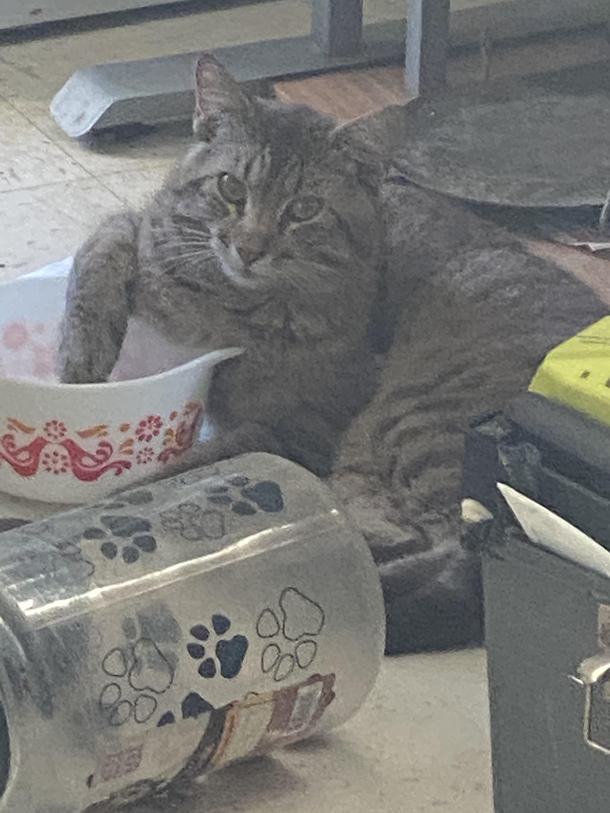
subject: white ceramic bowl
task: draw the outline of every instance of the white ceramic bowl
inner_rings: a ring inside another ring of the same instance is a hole
[[[162,373],[139,379],[87,385],[63,385],[53,380],[55,334],[65,306],[66,277],[26,278],[0,286],[0,367],[0,429],[0,490],[21,498],[57,503],[74,504],[94,501],[116,490],[170,471],[195,441],[202,423],[213,370],[218,363],[241,353],[239,349],[222,350],[202,356]],[[31,372],[36,378],[21,378]]]

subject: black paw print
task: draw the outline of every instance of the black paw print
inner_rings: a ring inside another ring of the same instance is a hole
[[[197,624],[191,628],[190,633],[195,640],[187,644],[187,651],[191,658],[200,662],[198,672],[200,676],[207,679],[214,678],[219,670],[222,677],[228,679],[232,679],[240,673],[249,645],[248,639],[242,635],[237,635],[231,638],[222,638],[217,641],[214,649],[215,657],[207,656],[206,644],[212,636],[209,628],[203,624]],[[212,629],[216,636],[225,636],[231,628],[231,622],[225,615],[215,614],[212,618]]]
[[[212,618],[212,632],[205,624],[196,624],[189,631],[194,640],[187,644],[187,651],[192,660],[199,661],[198,672],[201,677],[208,679],[216,677],[219,670],[222,677],[228,679],[234,678],[240,673],[249,644],[245,636],[237,635],[230,639],[222,637],[216,642],[214,650],[215,657],[207,656],[207,646],[213,633],[218,637],[227,635],[232,623],[225,615],[215,614]],[[197,692],[189,692],[181,703],[182,719],[196,718],[214,710],[214,706]],[[176,723],[176,716],[172,711],[168,711],[159,719],[158,728]]]
[[[151,532],[152,528],[151,524],[147,519],[126,515],[110,514],[100,517],[100,523],[105,527],[88,527],[83,533],[83,537],[88,540],[100,540],[100,553],[108,560],[116,559],[120,551],[123,561],[127,564],[133,564],[139,560],[142,554],[151,554],[157,550],[157,541]],[[106,508],[117,510],[124,506],[116,503]],[[108,538],[109,533],[113,538]]]
[[[263,640],[273,639],[264,647],[261,657],[261,669],[264,674],[272,674],[275,681],[280,682],[289,677],[297,667],[303,670],[312,665],[318,653],[318,643],[315,639],[323,630],[325,623],[325,612],[319,604],[294,587],[289,587],[282,591],[279,600],[279,613],[269,607],[265,608],[259,616],[256,627],[258,636]]]
[[[190,692],[183,700],[181,705],[182,719],[195,719],[203,714],[208,713],[214,710],[214,706],[196,692]],[[172,711],[168,711],[158,720],[157,727],[162,727],[176,723],[176,716]]]
[[[280,486],[275,481],[263,481],[253,485],[248,477],[241,475],[233,475],[227,478],[216,477],[205,487],[208,503],[218,506],[230,507],[231,511],[238,515],[247,516],[256,514],[259,509],[268,513],[278,513],[284,509],[284,501]]]

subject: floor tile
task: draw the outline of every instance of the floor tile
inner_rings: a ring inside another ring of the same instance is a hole
[[[68,181],[88,176],[87,171],[69,156],[8,103],[0,101],[0,192],[24,188],[62,181]]]
[[[34,101],[25,99],[11,99],[11,103],[31,122],[78,164],[92,174],[98,176],[125,170],[140,170],[158,167],[168,169],[185,153],[192,141],[192,131],[188,122],[166,125],[140,134],[129,140],[118,139],[109,134],[102,137],[98,136],[82,141],[69,138],[51,116],[47,102]]]
[[[161,56],[174,53],[211,49],[266,38],[303,35],[309,31],[311,11],[308,2],[279,1],[210,11],[198,14],[150,21],[139,24],[83,31],[79,33],[5,44],[0,47],[0,95],[8,99],[26,118],[88,171],[96,175],[128,169],[139,169],[156,164],[170,165],[183,151],[190,138],[187,127],[166,128],[160,133],[153,133],[129,143],[100,143],[92,150],[68,138],[50,116],[49,105],[54,95],[76,70],[96,64]]]
[[[100,182],[129,207],[139,208],[145,205],[161,187],[167,174],[164,167],[152,167],[147,169],[131,170],[106,174],[100,178]]]
[[[0,193],[0,282],[7,281],[44,265],[72,254],[106,214],[123,208],[121,201],[110,191],[93,178],[62,184],[54,184]]]
[[[364,23],[369,24],[386,20],[399,19],[404,19],[406,15],[406,3],[402,0],[364,0],[363,11]]]

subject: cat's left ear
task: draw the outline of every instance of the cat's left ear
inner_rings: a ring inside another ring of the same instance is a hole
[[[195,136],[204,141],[210,141],[214,139],[223,125],[243,128],[252,122],[254,115],[254,107],[249,96],[242,88],[211,54],[204,54],[198,61],[196,69],[196,103],[193,124]]]

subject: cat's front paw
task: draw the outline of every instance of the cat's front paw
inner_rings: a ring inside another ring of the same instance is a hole
[[[392,507],[385,495],[360,495],[344,503],[344,509],[363,535],[369,546],[377,564],[403,556],[409,556],[429,549],[430,543],[426,536],[415,526],[401,523],[398,512]]]
[[[80,384],[101,383],[107,381],[116,361],[120,348],[103,341],[103,337],[85,334],[82,330],[74,330],[64,327],[57,359],[57,373],[62,383],[71,384]]]
[[[96,369],[95,365],[89,363],[85,363],[73,358],[69,357],[64,360],[60,359],[58,365],[57,373],[61,382],[67,384],[78,384],[101,383],[107,380],[107,376],[102,369]]]

